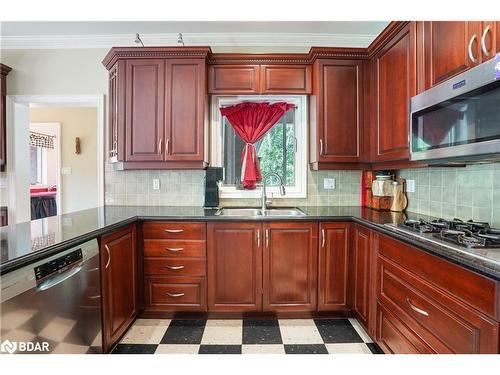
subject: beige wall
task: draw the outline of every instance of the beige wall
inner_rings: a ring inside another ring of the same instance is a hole
[[[61,122],[61,166],[71,167],[72,171],[71,175],[61,175],[62,193],[62,213],[66,213],[98,206],[97,171],[97,109],[88,107],[55,107],[51,108],[30,108],[30,122]],[[81,143],[81,155],[75,155],[75,137],[80,137]]]

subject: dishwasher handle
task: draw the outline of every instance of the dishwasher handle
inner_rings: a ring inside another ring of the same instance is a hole
[[[61,283],[75,275],[81,271],[83,267],[83,261],[77,265],[77,266],[63,272],[47,279],[42,282],[37,286],[36,290],[40,292],[47,290]]]

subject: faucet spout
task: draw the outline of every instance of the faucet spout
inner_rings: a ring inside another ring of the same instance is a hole
[[[283,178],[278,174],[274,172],[272,172],[262,177],[262,187],[261,206],[261,210],[265,211],[267,208],[266,184],[266,178],[272,176],[274,176],[278,178],[280,186],[279,187],[280,195],[284,197],[286,193]]]

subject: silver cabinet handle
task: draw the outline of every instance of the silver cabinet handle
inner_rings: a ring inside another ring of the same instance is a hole
[[[179,266],[171,266],[168,265],[164,267],[171,270],[181,270],[185,268],[183,265]]]
[[[184,249],[182,247],[180,248],[172,248],[166,247],[165,250],[172,252],[180,252]]]
[[[158,146],[158,153],[161,154],[162,154],[162,150],[163,138],[160,138]]]
[[[257,247],[260,247],[260,229],[258,229],[257,232]]]
[[[323,155],[323,140],[321,139],[319,140],[320,144],[320,155]]]
[[[111,253],[108,245],[106,244],[104,245],[108,258],[108,259],[105,266],[105,269],[107,269],[110,264],[111,260]]]
[[[417,307],[413,305],[409,297],[407,297],[406,300],[407,303],[411,309],[420,314],[425,316],[429,316],[428,312]]]
[[[181,297],[185,295],[185,293],[174,293],[166,292],[165,294],[170,297],[176,298]]]
[[[321,230],[322,234],[322,243],[321,247],[324,248],[325,246],[325,240],[326,242],[325,235],[325,230],[323,229]]]
[[[472,38],[470,40],[468,46],[468,52],[470,60],[474,63],[478,62],[477,61],[477,60],[474,56],[472,50],[472,45],[477,38],[476,34],[474,34]]]
[[[169,155],[169,150],[170,140],[171,139],[167,138],[165,148],[165,155]]]
[[[165,229],[164,231],[168,233],[182,233],[183,231],[183,229]]]
[[[269,246],[269,229],[266,229],[265,234],[266,248],[270,247]]]
[[[490,56],[490,51],[487,50],[485,39],[488,34],[490,30],[490,25],[487,25],[487,26],[484,31],[481,38],[481,47],[484,54],[484,55],[489,56]]]

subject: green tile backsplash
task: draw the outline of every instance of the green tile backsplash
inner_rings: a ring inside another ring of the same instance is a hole
[[[105,164],[105,205],[137,205],[156,206],[160,205],[181,206],[202,206],[204,202],[204,171],[114,171],[111,164]],[[295,199],[274,199],[273,204],[283,206],[360,206],[360,193],[361,171],[308,171],[307,198]],[[258,199],[223,199],[221,205],[249,205],[253,206],[261,204]],[[323,190],[323,178],[336,178],[336,190]],[[153,190],[153,181],[156,177],[160,179],[160,190]]]
[[[399,174],[402,178],[415,180],[416,187],[415,192],[407,194],[409,204],[407,209],[413,212],[446,218],[473,219],[479,221],[487,221],[500,228],[500,163],[491,163],[489,164],[475,164],[462,167],[411,169],[401,170]]]

